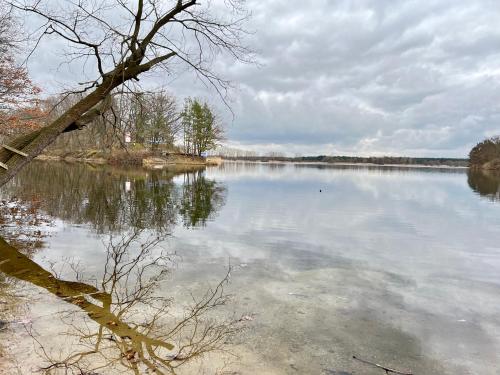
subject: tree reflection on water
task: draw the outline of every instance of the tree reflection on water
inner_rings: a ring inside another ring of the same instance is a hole
[[[471,189],[475,192],[482,196],[487,198],[492,201],[500,201],[500,175],[498,172],[477,170],[471,169],[468,172],[468,183]]]
[[[40,208],[49,215],[76,224],[90,224],[97,233],[119,232],[132,228],[153,230],[163,233],[169,233],[180,220],[188,227],[204,225],[225,204],[226,188],[223,184],[206,179],[203,170],[193,169],[189,171],[174,169],[150,171],[140,169],[128,170],[101,166],[95,167],[79,164],[49,163],[37,163],[27,168],[2,190],[5,197],[15,196],[27,203],[37,199],[41,202]],[[175,183],[174,177],[180,177],[184,183]]]
[[[39,371],[47,373],[88,374],[129,373],[175,374],[181,366],[198,361],[210,353],[227,350],[232,338],[242,329],[244,320],[221,312],[221,308],[229,303],[231,297],[223,290],[229,279],[229,271],[216,286],[209,289],[183,308],[170,296],[165,295],[165,281],[172,269],[173,255],[161,247],[164,239],[177,223],[190,227],[204,225],[225,202],[225,187],[205,178],[202,172],[196,171],[182,175],[183,184],[176,184],[173,178],[178,174],[173,172],[126,172],[109,169],[95,170],[82,166],[36,164],[36,166],[15,180],[3,193],[8,197],[16,196],[19,204],[36,200],[41,202],[31,214],[23,216],[28,222],[19,221],[19,225],[33,224],[33,217],[57,218],[79,224],[89,224],[92,229],[106,238],[105,259],[99,274],[99,281],[87,279],[77,263],[65,259],[66,269],[72,269],[73,276],[64,278],[52,267],[48,270],[33,260],[33,253],[22,248],[24,242],[0,238],[0,290],[15,289],[16,283],[40,288],[60,302],[60,308],[52,323],[58,332],[64,332],[66,345],[53,345],[31,325],[24,326],[36,344],[36,352],[40,358]],[[13,306],[13,302],[6,300],[4,292],[0,300]],[[40,234],[38,241],[44,241]]]
[[[36,263],[0,238],[0,271],[9,278],[26,282],[41,288],[76,308],[62,311],[58,314],[71,346],[54,350],[46,349],[47,343],[38,338],[35,330],[28,331],[39,346],[38,353],[45,363],[39,368],[47,373],[93,373],[100,371],[141,373],[147,369],[157,374],[174,374],[179,367],[208,353],[225,349],[229,341],[242,327],[242,319],[231,317],[224,319],[214,319],[214,311],[228,303],[229,297],[224,291],[224,286],[229,280],[229,272],[216,287],[208,291],[179,314],[174,312],[174,302],[171,298],[162,296],[159,292],[160,284],[171,269],[171,260],[169,255],[157,249],[160,239],[156,237],[143,238],[140,232],[135,231],[124,235],[118,240],[110,238],[106,253],[106,261],[101,281],[95,286],[88,282],[63,280]]]

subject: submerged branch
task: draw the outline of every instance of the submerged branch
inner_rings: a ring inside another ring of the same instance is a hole
[[[352,358],[363,363],[379,368],[385,371],[386,373],[387,374],[392,373],[402,375],[412,375],[414,374],[410,371],[411,372],[405,372],[397,370],[387,367],[383,366],[379,364],[362,359],[355,356]]]

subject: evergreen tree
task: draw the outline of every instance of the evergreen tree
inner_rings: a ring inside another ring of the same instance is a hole
[[[184,152],[200,156],[205,152],[214,149],[222,139],[222,128],[207,103],[201,103],[196,99],[188,98],[186,102],[182,116],[182,122],[184,134]]]

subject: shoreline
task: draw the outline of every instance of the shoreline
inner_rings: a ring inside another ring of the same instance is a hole
[[[178,154],[173,153],[164,155],[158,155],[131,153],[126,154],[110,155],[108,157],[100,156],[94,157],[85,155],[81,156],[73,155],[53,155],[41,154],[34,159],[41,161],[49,161],[75,163],[83,163],[116,166],[127,166],[140,167],[148,169],[162,169],[172,167],[204,167],[214,165],[218,165],[222,163],[222,159],[213,157],[205,158],[194,155]]]
[[[173,166],[215,166],[225,163],[241,163],[269,165],[291,165],[314,166],[345,167],[386,168],[422,169],[445,170],[459,170],[464,171],[473,168],[469,166],[457,165],[414,164],[392,163],[383,164],[379,163],[361,162],[315,161],[285,160],[250,160],[219,157],[209,157],[205,158],[194,155],[189,155],[177,153],[173,153],[162,155],[154,155],[150,153],[124,153],[105,155],[91,153],[55,154],[42,154],[36,157],[36,160],[45,161],[63,161],[72,163],[74,162],[94,164],[143,167],[149,169],[161,169]]]

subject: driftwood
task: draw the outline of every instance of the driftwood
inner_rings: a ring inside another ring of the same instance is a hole
[[[353,356],[353,359],[357,360],[363,363],[379,368],[385,371],[386,373],[387,374],[392,373],[402,375],[412,375],[414,374],[410,371],[411,372],[405,372],[397,370],[387,367],[383,366],[379,364],[362,359],[355,356]]]

